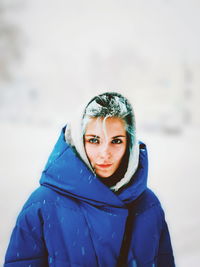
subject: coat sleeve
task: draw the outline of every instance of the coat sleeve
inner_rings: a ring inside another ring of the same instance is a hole
[[[169,266],[169,267],[173,267],[175,266],[173,252],[171,244],[170,236],[167,224],[164,217],[164,213],[163,216],[163,226],[160,237],[159,244],[157,261],[157,265],[160,267]]]
[[[43,239],[43,225],[41,211],[36,203],[36,206],[32,205],[21,212],[18,217],[16,224],[12,233],[6,254],[4,266],[7,267],[24,267],[33,266],[35,267],[48,266],[47,258],[48,258],[44,240]]]

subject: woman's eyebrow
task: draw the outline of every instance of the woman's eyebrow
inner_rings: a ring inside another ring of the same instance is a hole
[[[127,136],[124,135],[120,135],[112,137],[114,139],[121,137],[122,137],[122,138]]]
[[[89,137],[87,136],[89,136],[97,138],[101,138],[99,136],[91,134],[86,134],[85,136]]]

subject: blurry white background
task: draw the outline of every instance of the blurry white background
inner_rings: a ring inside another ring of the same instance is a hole
[[[0,154],[0,211],[1,215],[0,232],[0,266],[3,262],[4,256],[16,218],[23,204],[33,189],[37,187],[41,172],[63,126],[80,104],[97,93],[107,91],[119,91],[130,99],[135,109],[138,133],[138,137],[147,144],[149,153],[149,185],[159,197],[165,210],[170,230],[177,266],[183,267],[200,265],[200,218],[198,205],[200,201],[199,139],[200,129],[200,36],[199,32],[200,22],[200,0],[100,0],[73,0],[1,0],[0,5]]]

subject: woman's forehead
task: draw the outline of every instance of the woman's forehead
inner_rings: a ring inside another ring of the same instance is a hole
[[[121,118],[113,117],[103,118],[100,117],[96,118],[91,118],[88,123],[86,127],[86,135],[91,134],[100,135],[106,132],[107,135],[115,136],[120,135],[126,135],[125,122]]]

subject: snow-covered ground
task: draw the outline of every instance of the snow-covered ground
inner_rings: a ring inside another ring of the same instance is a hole
[[[200,186],[199,154],[200,146],[199,140],[200,129],[186,129],[182,134],[174,135],[170,135],[141,131],[140,136],[143,141],[147,143],[149,154],[149,185],[156,193],[159,197],[165,210],[170,230],[177,266],[183,267],[194,266],[199,266],[200,258],[200,216],[198,206],[200,202],[199,186]],[[1,197],[0,208],[1,215],[0,234],[0,265],[2,263],[11,232],[16,220],[16,217],[25,201],[33,189],[37,187],[41,172],[60,132],[60,127],[52,125],[44,127],[32,124],[1,122],[0,127],[1,136],[0,143],[1,153],[0,184],[0,193]]]

